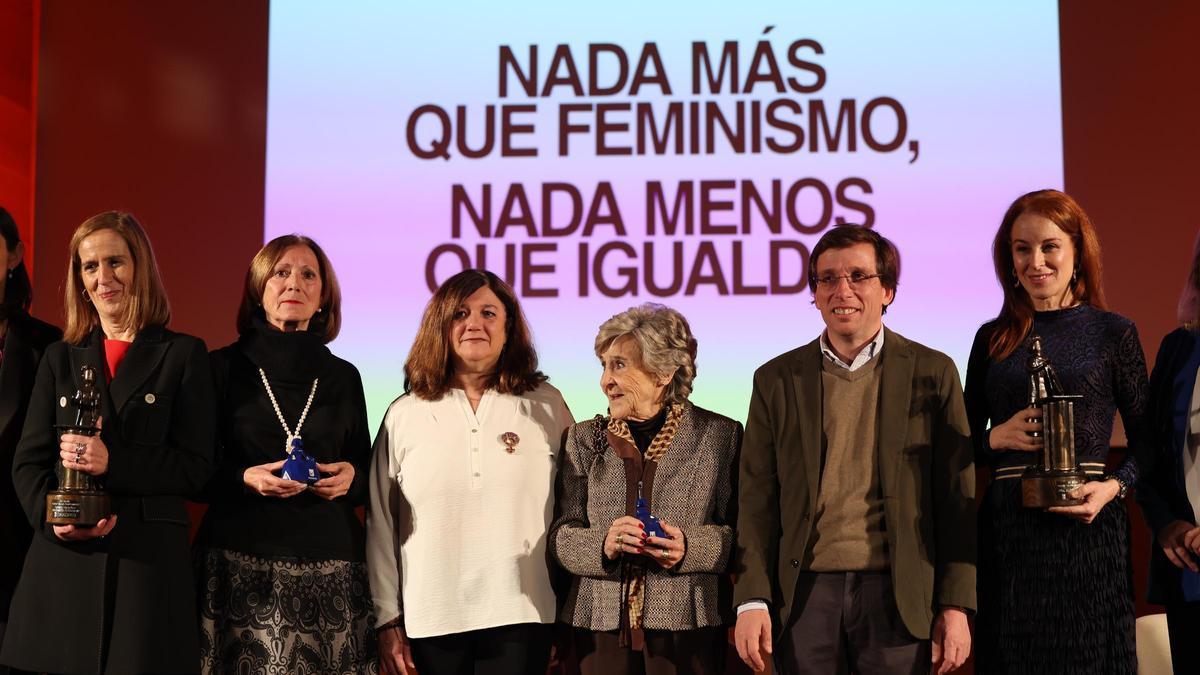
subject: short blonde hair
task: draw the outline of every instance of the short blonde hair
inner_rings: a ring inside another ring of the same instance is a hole
[[[278,236],[264,245],[252,260],[245,278],[242,300],[237,314],[237,328],[239,335],[246,335],[253,330],[253,317],[261,309],[263,296],[267,282],[273,274],[275,266],[289,248],[296,246],[304,246],[310,249],[318,261],[318,271],[322,284],[317,315],[310,320],[310,332],[318,333],[326,344],[333,341],[340,332],[340,309],[341,299],[340,286],[330,260],[321,247],[309,237],[297,233]]]
[[[167,325],[171,316],[170,306],[149,239],[139,222],[129,212],[107,211],[85,220],[75,231],[69,245],[70,258],[65,286],[64,306],[66,314],[64,341],[78,346],[99,323],[99,317],[94,305],[85,298],[85,289],[82,281],[79,248],[84,239],[101,230],[110,229],[123,239],[130,251],[133,280],[121,320],[121,327],[139,332],[149,325]]]
[[[601,325],[594,344],[595,353],[599,357],[617,340],[626,336],[631,337],[638,346],[641,354],[641,367],[657,376],[675,372],[663,393],[665,404],[681,403],[689,398],[696,373],[697,342],[686,319],[677,311],[664,305],[653,303],[646,303],[631,308],[610,318]]]

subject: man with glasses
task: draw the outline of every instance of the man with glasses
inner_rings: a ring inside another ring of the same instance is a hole
[[[826,328],[814,341],[771,360],[756,371],[740,463],[736,647],[744,662],[760,671],[772,652],[779,673],[907,673],[951,671],[965,661],[971,649],[967,613],[975,608],[976,529],[972,451],[959,377],[951,358],[883,328],[882,317],[895,297],[899,272],[898,253],[891,242],[867,227],[848,225],[830,229],[815,246],[810,257],[809,287]]]

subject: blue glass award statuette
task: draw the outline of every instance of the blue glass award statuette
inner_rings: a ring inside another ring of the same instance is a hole
[[[259,368],[260,377],[278,420],[285,434],[285,450],[287,458],[281,468],[280,477],[286,480],[291,480],[311,485],[321,479],[316,460],[305,452],[300,434],[316,393],[319,380],[315,378],[306,403],[293,432],[286,422],[264,370]]]
[[[306,483],[310,485],[316,482],[320,479],[316,460],[305,452],[302,439],[298,436],[292,438],[290,442],[290,449],[288,457],[283,464],[280,477],[286,480],[292,480]]]
[[[651,513],[647,501],[643,498],[642,489],[642,482],[639,480],[635,511],[635,517],[642,523],[645,535],[666,539],[670,538],[661,527],[658,517]]]

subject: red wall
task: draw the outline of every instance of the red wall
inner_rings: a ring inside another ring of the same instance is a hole
[[[268,8],[266,1],[220,0],[205,3],[132,0],[93,3],[48,1],[42,5],[36,198],[38,264],[33,281],[38,296],[33,312],[60,324],[61,289],[70,234],[85,218],[108,209],[133,211],[149,232],[173,306],[172,328],[204,337],[212,347],[228,344],[235,336],[234,317],[248,260],[261,245],[264,200],[267,38]]]
[[[1080,201],[1100,231],[1104,253],[1106,294],[1113,309],[1131,318],[1139,328],[1148,358],[1152,360],[1161,337],[1176,327],[1175,306],[1190,263],[1192,241],[1200,227],[1200,137],[1196,114],[1200,107],[1200,58],[1194,49],[1200,30],[1200,2],[1131,3],[1114,0],[1063,0],[1060,4],[1066,190]]]
[[[22,240],[26,242],[27,253],[32,258],[34,164],[34,144],[36,121],[36,81],[38,49],[38,19],[40,3],[32,0],[0,0],[0,205],[7,209],[16,221]]]
[[[1200,226],[1200,168],[1200,137],[1194,112],[1200,108],[1200,63],[1193,46],[1200,27],[1200,4],[1190,2],[1132,3],[1109,0],[1063,0],[1060,4],[1065,187],[1081,204],[1097,226],[1104,251],[1105,289],[1111,309],[1134,320],[1151,366],[1161,338],[1176,327],[1175,307],[1191,261],[1192,242]],[[1134,575],[1139,614],[1157,610],[1144,602],[1151,536],[1131,499]]]

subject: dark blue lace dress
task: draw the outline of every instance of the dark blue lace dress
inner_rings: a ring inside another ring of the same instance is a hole
[[[1021,507],[1019,479],[994,480],[985,494],[979,514],[979,546],[977,640],[977,673],[1044,673],[1067,674],[1135,673],[1134,607],[1129,556],[1129,523],[1125,503],[1118,498],[1108,503],[1091,525],[1060,515]],[[1145,360],[1134,324],[1119,315],[1084,305],[1035,315],[1033,333],[1041,336],[1045,355],[1056,368],[1065,392],[1084,395],[1075,412],[1075,437],[1080,463],[1107,463],[1114,415],[1120,410],[1131,450],[1114,471],[1128,486],[1136,483],[1143,444],[1143,425],[1148,393]],[[965,396],[979,466],[993,469],[1033,463],[1035,454],[991,449],[987,441],[988,426],[1001,424],[1027,405],[1029,348],[1021,346],[999,363],[988,357],[988,342],[996,326],[990,321],[977,332],[968,365]]]

